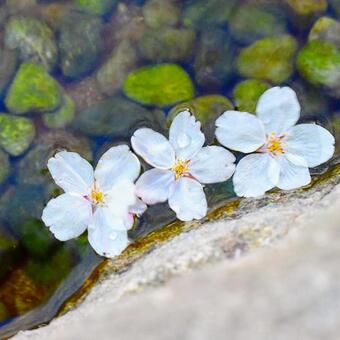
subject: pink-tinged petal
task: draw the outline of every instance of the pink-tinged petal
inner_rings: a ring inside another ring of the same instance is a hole
[[[141,216],[145,211],[147,209],[147,205],[141,200],[137,198],[135,203],[129,207],[129,213],[133,215]]]
[[[204,134],[201,131],[201,125],[199,121],[196,121],[195,117],[191,115],[189,111],[186,110],[178,114],[174,119],[171,125],[169,133],[169,139],[175,151],[176,157],[183,160],[188,160],[192,158],[201,149],[204,144],[205,140]]]
[[[78,154],[73,152],[61,151],[63,152],[58,152],[55,156],[49,159],[47,166],[51,174],[57,185],[61,187],[65,192],[70,193],[76,193],[82,195],[87,195],[91,189],[93,185],[94,180],[93,169],[91,165],[84,159]]]
[[[267,134],[271,134],[273,133],[280,134],[286,132],[290,128],[295,125],[298,120],[299,120],[301,108],[296,93],[290,87],[273,87],[265,92],[260,98],[257,105],[256,112],[258,118],[262,121],[265,126]]]
[[[141,198],[145,203],[150,205],[167,201],[169,196],[169,191],[172,184],[175,180],[175,176],[173,172],[168,170],[152,169],[142,174],[138,180],[136,184],[136,190],[137,196]]]
[[[258,153],[254,154],[248,155],[241,159],[239,163],[237,164],[235,173],[233,178],[234,188],[237,195],[241,197],[255,197],[262,196],[267,191],[276,186],[279,176],[279,167],[276,163],[276,160],[268,154],[262,154]]]
[[[227,148],[245,153],[253,152],[263,146],[266,140],[265,130],[261,121],[255,116],[249,113],[234,111],[225,111],[216,121],[216,136],[218,141]]]
[[[107,191],[111,190],[114,185],[119,181],[123,179],[126,179],[132,182],[134,182],[137,178],[139,176],[141,167],[138,158],[132,153],[127,145],[120,145],[111,148],[105,152],[99,161],[97,166],[95,170],[95,176],[97,187],[102,191]]]
[[[229,179],[233,174],[235,170],[235,156],[230,152],[222,147],[216,146],[208,146],[202,148],[196,156],[194,157],[189,166],[189,171],[191,175],[201,183],[208,184],[214,183],[223,182]]]
[[[157,168],[164,169],[170,169],[173,165],[175,161],[175,153],[173,148],[170,143],[163,135],[148,128],[143,128],[137,130],[131,138],[131,143],[134,151],[140,156],[148,163],[153,166]]]
[[[293,127],[288,131],[286,139],[287,139],[287,149],[289,153],[303,158],[306,160],[308,167],[315,167],[331,159],[334,153],[335,147],[335,140],[331,133],[319,125],[313,124],[300,124]],[[292,160],[293,163],[297,164]]]
[[[90,202],[82,197],[65,193],[58,197],[49,201],[42,214],[42,219],[46,226],[50,228],[50,230],[59,241],[66,241],[79,236],[85,231],[92,217],[92,208]]]
[[[88,229],[88,238],[89,242],[93,248],[99,255],[111,258],[120,254],[128,245],[128,239],[125,222],[123,218],[113,215],[109,209],[105,208],[98,208],[95,213]]]
[[[280,156],[278,160],[280,167],[280,174],[279,181],[277,185],[280,189],[286,190],[290,190],[305,186],[311,182],[311,178],[310,173],[308,167],[300,166],[294,164],[288,160],[286,156]]]
[[[206,216],[207,212],[207,203],[205,194],[202,186],[199,182],[195,180],[190,178],[182,177],[173,184],[170,191],[169,201],[169,205],[172,210],[176,212],[177,218],[183,221],[190,221],[194,219],[200,219]]]

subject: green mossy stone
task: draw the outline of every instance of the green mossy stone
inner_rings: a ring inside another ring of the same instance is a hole
[[[230,19],[230,26],[231,32],[235,39],[245,44],[250,43],[258,39],[282,34],[286,32],[286,24],[283,18],[267,9],[258,5],[248,4],[239,7],[234,12]]]
[[[190,29],[180,28],[169,28],[150,30],[145,32],[139,41],[138,46],[142,56],[146,59],[155,62],[159,62],[184,61],[189,57],[193,50],[196,36],[195,31]]]
[[[260,80],[254,79],[250,79],[241,82],[236,85],[233,91],[234,100],[237,110],[246,112],[255,113],[258,100],[265,91],[270,88],[269,84]]]
[[[10,314],[5,304],[1,302],[0,303],[0,322],[6,321],[10,316]]]
[[[116,4],[118,0],[73,0],[74,3],[77,9],[78,9],[89,14],[98,15],[103,15],[111,11]]]
[[[336,156],[340,155],[340,112],[336,112],[333,117],[332,120],[332,125],[336,142],[335,147],[336,145],[335,156]]]
[[[280,35],[278,36],[269,38],[265,38],[257,41],[248,47],[242,49],[237,60],[237,67],[240,74],[246,77],[267,80],[277,84],[279,84],[285,81],[292,75],[294,68],[293,59],[297,50],[297,42],[291,35]]]
[[[227,0],[229,1],[221,0],[191,0],[186,3],[184,8],[182,17],[182,21],[185,26],[190,27],[202,28],[202,26],[211,25],[222,25],[226,24],[233,12],[237,4],[237,0]]]
[[[2,279],[11,269],[13,265],[17,259],[20,251],[18,242],[13,236],[9,234],[7,230],[0,226],[0,279]],[[1,307],[0,309],[0,320],[1,318]]]
[[[35,128],[34,124],[30,119],[21,117],[16,117],[8,114],[0,113],[0,146],[8,153],[13,156],[18,156],[25,152],[28,148],[32,142],[35,136]]]
[[[124,84],[124,92],[126,96],[140,103],[148,105],[153,105],[162,107],[172,105],[179,102],[187,100],[192,98],[195,92],[193,84],[189,76],[183,68],[175,64],[157,64],[159,65],[154,65],[142,67],[130,73],[127,78]]]
[[[62,103],[60,108],[55,111],[51,113],[47,113],[42,116],[42,119],[45,125],[46,126],[50,128],[60,128],[64,127],[73,121],[75,114],[75,105],[73,101],[68,95],[64,95]]]
[[[329,87],[330,94],[340,99],[340,49],[328,42],[318,40],[314,40],[307,43],[300,52],[297,58],[297,67],[300,74],[309,82],[315,85]]]
[[[311,30],[308,39],[309,41],[316,40],[326,41],[331,43],[335,45],[339,48],[340,48],[340,22],[329,17],[322,17],[316,21]]]
[[[180,16],[180,10],[178,6],[175,2],[167,0],[148,0],[143,7],[143,12],[145,23],[151,28],[158,28],[166,26],[173,26],[177,24],[179,20]]]
[[[232,110],[234,109],[233,105],[229,99],[223,96],[219,95],[207,95],[192,99],[188,101],[178,104],[169,112],[167,119],[168,126],[170,126],[172,121],[177,114],[185,110],[189,110],[202,124],[202,128],[208,142],[209,143],[214,140],[215,122],[220,115],[227,110]]]
[[[58,52],[53,31],[45,23],[34,18],[18,16],[19,17],[12,17],[5,26],[5,46],[11,49],[18,49],[21,60],[38,62],[42,64],[48,71],[52,69],[56,62]]]
[[[22,63],[8,91],[5,101],[7,108],[13,113],[18,114],[22,114],[30,112],[43,112],[55,110],[60,104],[61,96],[58,83],[47,73],[43,66],[33,63]]]
[[[315,13],[322,12],[326,10],[328,5],[326,0],[285,0],[288,4],[297,14],[302,15],[309,15]]]
[[[41,220],[32,219],[23,224],[19,231],[20,235],[20,239],[21,243],[28,253],[33,256],[39,258],[47,257],[46,256],[51,249],[56,243],[56,240],[53,235],[44,224]]]
[[[10,172],[10,165],[9,158],[7,154],[1,150],[0,151],[0,184],[4,182],[7,178]]]

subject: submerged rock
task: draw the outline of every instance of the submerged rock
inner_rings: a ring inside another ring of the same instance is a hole
[[[279,84],[285,81],[292,75],[294,67],[293,62],[293,58],[295,55],[297,48],[297,42],[291,35],[281,35],[276,37],[260,39],[248,47],[242,49],[237,60],[237,67],[240,74],[246,77],[268,80],[276,84]]]
[[[73,101],[68,95],[64,94],[63,97],[61,106],[55,111],[51,113],[45,113],[42,117],[42,119],[45,125],[50,128],[60,128],[64,127],[70,123],[71,123],[74,118],[75,114],[75,105]]]
[[[286,24],[283,18],[279,14],[269,10],[265,7],[262,7],[257,4],[248,4],[237,7],[230,19],[230,26],[231,32],[234,38],[242,43],[250,43],[258,39],[285,33],[286,31]]]
[[[288,4],[297,14],[302,15],[309,15],[311,14],[325,11],[327,8],[327,0],[285,0]]]
[[[146,31],[141,38],[138,45],[142,56],[146,59],[154,62],[175,61],[183,61],[188,58],[193,50],[196,36],[195,32],[191,29],[179,28],[166,28],[162,29],[158,29]]]
[[[222,85],[228,81],[228,77],[232,74],[233,68],[234,53],[230,37],[228,33],[221,29],[210,29],[210,30],[202,33],[200,45],[197,50],[194,63],[195,77],[198,84],[208,87],[209,86],[217,87]]]
[[[215,129],[215,121],[221,114],[227,110],[231,110],[234,108],[233,105],[229,99],[223,96],[219,95],[207,95],[192,99],[186,102],[181,103],[177,105],[170,111],[168,115],[167,122],[169,126],[176,115],[184,110],[189,109],[191,113],[195,115],[196,119],[200,121],[202,125],[202,129],[209,145],[215,139],[214,135]]]
[[[25,156],[18,162],[17,167],[18,174],[17,181],[22,184],[45,184],[47,183],[55,188],[53,183],[47,170],[47,162],[49,158],[54,156],[55,153],[62,150],[66,150],[79,153],[83,157],[89,161],[92,161],[92,153],[88,139],[82,136],[75,135],[62,130],[54,130],[40,135],[35,141],[34,145]]]
[[[135,48],[131,42],[127,41],[122,41],[113,51],[111,55],[105,63],[101,67],[98,71],[96,77],[97,80],[103,93],[108,95],[112,95],[119,91],[122,87],[124,81],[131,70],[135,68],[138,58],[136,54]]]
[[[337,98],[340,98],[340,49],[328,42],[317,40],[313,40],[306,44],[300,52],[297,58],[297,67],[300,74],[309,82],[315,85],[327,87],[331,95]]]
[[[41,63],[49,72],[54,66],[57,59],[57,47],[55,41],[54,34],[47,24],[34,18],[20,16],[18,17],[12,17],[8,22],[5,29],[5,45],[9,48],[18,50],[21,60]]]
[[[187,1],[183,11],[183,16],[182,20],[185,26],[192,27],[200,28],[207,25],[213,25],[226,24],[236,6],[237,2],[236,0],[231,0],[227,1],[223,0],[212,0],[208,1],[204,0],[191,0]]]
[[[79,113],[73,124],[74,128],[92,136],[112,136],[115,138],[124,139],[128,140],[136,129],[140,127],[145,126],[159,130],[162,126],[162,122],[154,112],[152,112],[137,104],[120,97],[114,97],[103,101]]]
[[[143,7],[143,12],[145,23],[151,28],[159,28],[163,26],[173,26],[177,24],[179,20],[180,14],[180,10],[178,6],[174,1],[162,0],[147,0]]]
[[[124,83],[124,91],[127,96],[132,99],[143,104],[161,106],[161,107],[171,105],[192,98],[194,94],[194,86],[189,76],[183,68],[175,64],[157,64],[159,65],[154,65],[142,67],[130,73]]]
[[[11,115],[0,113],[0,146],[12,156],[18,156],[25,152],[33,141],[35,134],[35,128],[34,124],[31,120],[27,118],[17,117]]]
[[[22,63],[10,87],[5,100],[6,106],[12,113],[21,114],[31,112],[40,112],[53,111],[59,106],[61,97],[58,83],[47,73],[43,66],[34,63],[30,63]]]
[[[0,170],[0,184],[4,182],[7,178],[10,172],[10,165],[9,158],[7,154],[1,150],[0,151],[0,165],[1,163]]]
[[[89,14],[98,15],[103,15],[111,11],[117,2],[117,0],[73,0],[74,5],[75,4],[76,8],[80,10]]]
[[[4,228],[0,226],[0,279],[2,279],[8,272],[15,261],[17,257],[19,249],[18,241]],[[3,311],[0,303],[0,321],[1,323]]]
[[[329,0],[329,2],[331,6],[334,10],[336,14],[336,15],[340,16],[340,0]]]
[[[270,88],[269,84],[260,80],[254,79],[248,79],[237,84],[233,91],[234,100],[237,110],[246,112],[255,113],[258,100],[265,91]]]
[[[2,49],[1,51],[0,49],[0,96],[2,97],[4,94],[15,73],[17,65],[17,52],[13,50],[6,49]]]
[[[310,33],[309,36],[309,41],[315,40],[319,40],[326,41],[332,43],[338,47],[339,49],[340,47],[340,22],[329,17],[323,17],[319,19],[318,19],[312,28]]]
[[[92,16],[72,13],[61,21],[60,25],[59,44],[61,64],[61,69],[64,76],[72,78],[78,78],[91,71],[97,62],[102,46],[102,35],[101,37],[102,24],[100,19]]]
[[[3,302],[0,302],[0,322],[3,322],[7,320],[10,316],[10,314],[6,306]]]

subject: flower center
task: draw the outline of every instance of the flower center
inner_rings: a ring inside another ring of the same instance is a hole
[[[284,134],[280,135],[278,135],[274,133],[273,133],[267,137],[266,148],[267,152],[271,153],[272,155],[277,156],[286,153],[285,143],[284,139],[285,135]]]
[[[98,192],[95,188],[94,190],[92,190],[91,194],[91,198],[94,205],[98,205],[103,203],[104,201],[104,196],[103,192],[99,191]]]
[[[175,164],[174,165],[171,170],[175,173],[175,176],[176,180],[177,180],[183,176],[188,172],[189,168],[189,162],[191,161],[177,160]]]

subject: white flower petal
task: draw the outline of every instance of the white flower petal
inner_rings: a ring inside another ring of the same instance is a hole
[[[50,230],[58,240],[63,241],[69,240],[77,237],[85,231],[92,217],[92,208],[90,202],[82,197],[65,193],[58,197],[49,201],[42,214],[42,219],[46,226],[50,228]]]
[[[91,165],[77,153],[62,151],[63,152],[58,152],[55,156],[49,159],[47,166],[51,174],[57,185],[61,187],[65,192],[73,193],[77,193],[83,195],[87,195],[91,189],[94,180],[93,169]]]
[[[136,190],[137,196],[141,198],[144,202],[150,205],[167,201],[169,195],[169,191],[171,184],[175,181],[175,177],[174,173],[168,170],[152,169],[143,173],[136,183]]]
[[[205,139],[204,135],[201,131],[201,125],[199,121],[196,121],[195,117],[191,115],[189,111],[186,110],[178,114],[174,119],[171,125],[169,132],[169,138],[170,142],[174,148],[177,158],[184,160],[188,160],[192,158],[202,147],[204,145]]]
[[[235,170],[235,157],[232,153],[225,149],[221,147],[217,146],[208,146],[202,148],[196,156],[194,157],[189,166],[189,171],[192,176],[200,182],[206,184],[214,183],[223,182],[229,179],[233,174]]]
[[[110,210],[105,208],[98,208],[95,213],[92,220],[88,230],[88,238],[89,242],[93,248],[99,255],[107,257],[113,257],[119,255],[128,245],[128,238],[126,228],[124,223],[124,219],[111,214]]]
[[[285,132],[290,128],[295,125],[299,118],[301,109],[296,93],[290,87],[273,87],[265,92],[260,98],[257,105],[256,111],[258,118],[264,123],[267,134],[276,133],[281,133]]]
[[[131,143],[133,148],[135,152],[139,155],[148,163],[153,166],[157,168],[163,169],[167,169],[171,168],[175,161],[175,153],[173,148],[170,143],[163,135],[148,128],[143,128],[137,130],[131,138]]]
[[[120,181],[116,182],[112,189],[108,192],[105,193],[104,199],[105,203],[108,207],[110,209],[111,213],[117,216],[124,216],[128,214],[130,206],[134,205],[137,199],[136,192],[136,188],[135,184],[130,181],[126,179],[121,179]]]
[[[287,146],[288,152],[304,158],[307,162],[308,167],[315,167],[331,159],[334,153],[335,147],[335,139],[327,130],[322,127],[315,124],[299,124],[290,129],[287,134]]]
[[[133,205],[129,206],[129,213],[132,214],[139,216],[140,216],[144,213],[147,208],[146,204],[141,200],[137,198],[135,203]]]
[[[298,188],[306,185],[311,182],[311,178],[308,167],[299,166],[294,164],[288,160],[286,156],[282,156],[277,159],[280,165],[280,176],[279,181],[277,185],[280,189],[286,190],[290,190]]]
[[[107,152],[105,152],[99,161],[97,166],[95,170],[95,174],[96,184],[100,191],[109,191],[119,180],[123,179],[127,179],[133,182],[136,180],[140,172],[140,163],[137,157],[132,153],[127,145],[121,145],[110,148]]]
[[[195,180],[190,178],[182,177],[173,184],[170,191],[169,205],[172,210],[176,212],[177,218],[183,221],[190,221],[194,219],[200,219],[206,216],[207,212],[207,203],[205,194],[202,186],[199,182]]]
[[[234,111],[226,111],[216,120],[216,136],[218,141],[227,148],[245,153],[253,152],[263,146],[266,140],[265,130],[261,121],[255,116],[249,113]]]
[[[263,195],[267,191],[276,186],[279,175],[279,169],[274,158],[267,154],[262,154],[258,153],[245,156],[237,165],[233,179],[234,187],[236,194],[241,197],[257,197]]]

